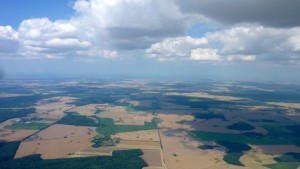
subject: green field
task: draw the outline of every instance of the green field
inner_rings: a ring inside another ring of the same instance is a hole
[[[150,122],[145,122],[144,126],[136,125],[115,125],[113,120],[109,118],[90,117],[84,116],[72,115],[68,115],[64,117],[57,123],[60,124],[72,125],[81,126],[86,126],[97,127],[97,132],[103,135],[111,135],[116,133],[134,131],[145,130],[156,129],[157,127],[157,119],[154,119]]]
[[[244,164],[243,164],[239,161],[240,157],[244,154],[241,152],[230,152],[226,154],[223,158],[223,160],[229,164],[240,166],[244,166]]]
[[[264,166],[269,168],[272,169],[296,169],[300,166],[300,162],[282,162],[273,164],[265,165]]]
[[[154,119],[150,122],[145,122],[143,126],[137,125],[115,125],[113,121],[114,120],[104,119],[98,121],[100,122],[100,126],[96,129],[97,132],[104,135],[110,135],[123,132],[138,131],[142,130],[146,130],[157,129],[157,123],[158,123],[157,119]]]
[[[58,124],[74,125],[77,126],[86,126],[97,127],[99,125],[95,119],[91,117],[84,116],[80,116],[77,114],[71,113],[64,117],[59,121],[58,120]]]

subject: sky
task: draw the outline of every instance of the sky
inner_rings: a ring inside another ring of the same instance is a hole
[[[177,79],[185,79],[194,80],[206,78],[228,80],[255,80],[278,81],[300,81],[300,0],[200,0],[61,0],[0,0],[0,78],[33,76],[46,77],[119,77]]]

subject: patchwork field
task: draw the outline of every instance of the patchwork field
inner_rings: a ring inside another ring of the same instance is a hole
[[[92,138],[96,135],[95,128],[91,127],[86,127],[56,124],[30,137],[22,142],[17,152],[16,153],[15,158],[19,158],[30,155],[35,154],[41,154],[42,159],[64,158],[79,150],[91,147],[91,142]]]
[[[154,129],[156,130],[146,130],[130,132],[118,133],[114,135],[111,136],[114,138],[120,138],[122,140],[129,140],[146,141],[160,141],[159,134],[158,135],[158,130]]]
[[[300,109],[299,105],[300,99],[299,85],[268,84],[255,82],[212,82],[208,81],[194,82],[170,82],[130,80],[119,81],[111,80],[91,80],[75,80],[32,81],[8,83],[0,83],[0,149],[0,168],[47,168],[49,164],[66,168],[75,168],[84,169],[87,164],[99,169],[105,164],[110,168],[117,167],[127,169],[217,169],[223,168],[234,169],[299,169],[300,163]]]
[[[183,96],[197,98],[204,98],[220,100],[225,101],[229,101],[240,100],[241,98],[234,97],[230,96],[225,96],[213,95],[206,93],[203,92],[199,93],[195,92],[191,93],[184,93],[168,92],[170,93],[166,93],[166,95],[175,96]]]
[[[116,123],[114,124],[125,125],[144,125],[144,122],[151,122],[152,118],[153,120],[153,116],[152,114],[148,114],[144,112],[139,111],[137,112],[130,112],[126,111],[126,108],[122,106],[116,106],[112,107],[107,107],[105,111],[99,114],[98,116],[102,118],[108,118],[113,119]]]
[[[8,142],[17,141],[21,140],[37,132],[39,130],[17,130],[5,129],[1,129],[0,132],[0,140]]]

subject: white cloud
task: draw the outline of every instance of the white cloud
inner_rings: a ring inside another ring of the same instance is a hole
[[[183,8],[184,4],[178,1],[170,0],[77,0],[74,4],[74,16],[67,20],[58,20],[52,21],[46,18],[37,18],[24,20],[16,31],[10,26],[0,26],[0,56],[18,56],[42,58],[84,57],[88,57],[112,59],[119,59],[124,53],[132,51],[145,51],[146,56],[160,61],[179,60],[189,60],[232,61],[285,61],[294,62],[299,60],[300,52],[300,27],[286,28],[279,28],[265,27],[258,25],[238,25],[217,31],[212,31],[200,38],[193,38],[186,35],[187,30],[192,24],[203,20],[203,16],[196,12],[192,14],[185,9],[192,6],[189,5]]]
[[[246,26],[238,26],[223,30],[208,33],[201,38],[184,37],[170,38],[154,44],[149,48],[146,51],[147,56],[162,61],[182,59],[190,58],[190,60],[206,60],[239,61],[256,61],[254,60],[264,61],[294,63],[298,60],[300,60],[300,27],[292,28],[274,28],[252,25],[248,25]],[[195,43],[200,42],[202,43]]]
[[[297,32],[298,32],[297,35],[295,31],[295,35],[289,38],[286,43],[285,46],[287,46],[291,51],[296,52],[300,52],[300,28]]]
[[[2,39],[6,39],[13,40],[17,39],[18,35],[16,31],[10,26],[0,26],[0,33],[1,31],[0,38]]]
[[[103,57],[107,59],[116,59],[118,57],[118,53],[119,52],[115,51],[104,50],[103,53]]]
[[[20,25],[18,30],[20,46],[19,55],[26,57],[34,57],[41,58],[39,57],[52,58],[60,58],[72,55],[74,52],[74,50],[82,49],[83,48],[87,48],[91,45],[90,42],[83,40],[77,29],[70,21],[64,20],[58,20],[53,22],[46,18],[37,18],[35,19],[24,20]]]
[[[61,48],[74,48],[78,47],[81,48],[85,48],[91,46],[91,44],[89,42],[85,41],[80,41],[77,39],[68,38],[66,39],[55,38],[51,39],[45,42],[45,43],[48,47]]]
[[[185,36],[187,37],[179,37],[166,39],[161,42],[151,45],[151,47],[146,50],[146,53],[148,57],[157,59],[161,61],[171,60],[178,59],[187,59],[189,58],[191,54],[191,50],[197,48],[208,45],[207,44],[207,39],[203,38],[193,38],[189,36]]]
[[[207,61],[211,61],[220,60],[220,56],[217,54],[217,50],[216,49],[204,48],[197,48],[199,49],[194,49],[191,51],[191,55],[190,59],[192,60]]]
[[[256,56],[254,55],[230,55],[232,56],[228,56],[227,59],[229,61],[255,61],[256,60]]]
[[[299,39],[300,29],[299,27],[293,28],[271,28],[259,26],[250,26],[239,26],[228,29],[221,31],[208,33],[205,37],[207,38],[210,44],[219,44],[219,51],[220,55],[224,56],[228,56],[228,60],[244,60],[242,61],[261,60],[270,61],[285,60],[287,61],[295,56],[299,56],[300,43]]]
[[[93,41],[94,45],[100,45],[106,48],[123,49],[127,50],[144,49],[153,43],[161,40],[166,37],[183,35],[188,26],[197,18],[195,15],[183,14],[172,0],[114,0],[92,0],[88,1],[84,0],[79,0],[75,3],[74,8],[78,15],[72,19],[72,23],[82,31],[85,37],[87,37]]]
[[[0,53],[13,53],[17,51],[18,49],[19,42],[18,41],[18,32],[15,31],[12,27],[8,26],[0,26]]]
[[[122,58],[119,58],[119,53],[115,50],[80,50],[82,51],[77,51],[77,53],[76,54],[81,56],[90,57],[86,59],[94,60],[93,59],[101,57],[107,59],[118,60]]]
[[[20,43],[20,47],[15,47],[19,51],[18,55],[29,57],[37,57],[60,56],[73,56],[78,53],[98,53],[96,51],[114,51],[123,50],[127,51],[132,50],[144,49],[148,47],[153,43],[160,41],[165,38],[174,36],[183,35],[189,25],[199,19],[197,15],[183,14],[173,0],[164,0],[166,1],[155,0],[77,0],[73,7],[75,15],[67,20],[58,20],[52,21],[46,18],[36,18],[24,20],[15,32],[18,36],[15,41]],[[106,53],[100,55],[106,58],[114,58],[118,55],[116,53],[110,54]],[[10,48],[5,47],[6,50]],[[2,39],[1,43],[4,43]],[[99,53],[95,55],[99,56]]]

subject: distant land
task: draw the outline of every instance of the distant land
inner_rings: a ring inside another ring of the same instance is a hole
[[[181,81],[127,80],[89,79],[10,79],[2,80],[0,84],[0,168],[10,169],[21,168],[50,168],[65,169],[69,168],[88,169],[96,168],[113,169],[207,169],[234,168],[249,169],[298,169],[300,164],[300,85],[284,83],[202,80],[197,82]]]

